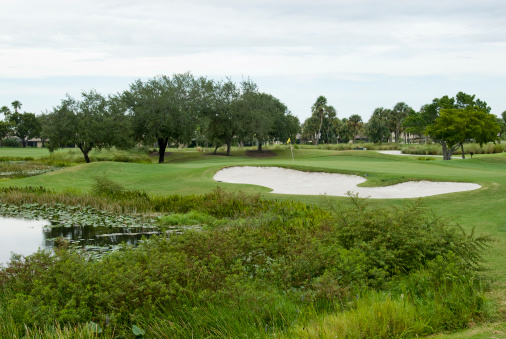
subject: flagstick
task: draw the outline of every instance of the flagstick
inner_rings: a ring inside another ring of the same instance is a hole
[[[293,162],[294,162],[293,147],[291,143],[290,145],[292,157]]]

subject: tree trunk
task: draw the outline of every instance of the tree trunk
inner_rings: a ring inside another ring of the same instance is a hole
[[[262,141],[260,140],[257,141],[258,145],[257,149],[260,153],[262,150]]]
[[[443,160],[451,160],[451,150],[447,148],[446,144],[442,145],[443,147]]]
[[[219,146],[218,144],[215,148],[214,152],[215,156],[217,154],[217,150],[219,147]]]
[[[166,147],[168,142],[168,138],[158,138],[159,150],[159,163],[164,163],[164,159]]]
[[[83,153],[85,160],[86,163],[90,163],[91,161],[88,155],[88,154],[87,150],[85,153],[83,150]]]
[[[89,154],[89,151],[93,148],[91,147],[87,147],[79,145],[78,146],[78,147],[81,151],[83,154],[86,163],[90,163],[91,161],[88,154]]]
[[[27,142],[25,138],[23,138],[22,141],[23,148],[26,148],[27,144]]]
[[[464,150],[463,143],[460,144],[461,147],[462,159],[465,159],[465,155]]]
[[[227,141],[227,156],[230,156],[231,146],[231,140],[229,141]]]
[[[321,129],[323,121],[323,109],[320,110],[321,116],[321,120],[319,128],[318,137],[317,135],[316,145],[320,144],[319,143],[319,140],[321,136]]]

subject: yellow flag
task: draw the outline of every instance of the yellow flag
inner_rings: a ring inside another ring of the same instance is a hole
[[[290,144],[291,140],[290,141],[290,137],[287,142],[287,144]]]

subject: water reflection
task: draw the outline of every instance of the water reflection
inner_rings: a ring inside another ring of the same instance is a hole
[[[7,218],[0,218],[0,231],[2,235],[0,238],[0,263],[6,263],[10,258],[12,252],[17,254],[28,255],[34,252],[39,248],[46,248],[45,243],[45,239],[43,230],[45,226],[51,224],[47,221],[41,220],[43,221]]]
[[[134,245],[143,237],[147,237],[159,233],[153,228],[146,228],[136,227],[132,228],[108,227],[94,227],[90,226],[76,227],[49,227],[51,222],[43,220],[31,220],[12,218],[6,218],[0,217],[0,231],[2,235],[0,238],[0,264],[5,263],[11,259],[11,253],[24,255],[28,255],[33,253],[39,249],[53,249],[56,239],[61,238],[67,239],[72,243],[82,246],[105,246],[123,243]]]
[[[90,245],[95,246],[114,245],[123,243],[134,245],[144,236],[148,237],[153,234],[157,234],[159,233],[152,228],[144,228],[138,227],[134,228],[114,227],[100,227],[85,226],[81,227],[58,227],[46,228],[44,234],[47,245],[53,244],[55,239],[60,238],[64,238],[72,241],[77,242],[81,245]]]

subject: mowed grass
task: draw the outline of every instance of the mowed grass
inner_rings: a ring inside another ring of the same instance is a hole
[[[474,228],[477,234],[490,234],[496,239],[486,256],[489,275],[495,280],[491,294],[501,305],[499,319],[506,317],[506,154],[476,155],[471,159],[444,161],[439,158],[434,161],[419,160],[415,157],[386,155],[371,151],[341,151],[302,149],[294,150],[294,162],[289,148],[279,147],[273,150],[278,156],[270,158],[254,158],[246,156],[243,149],[234,151],[230,157],[205,153],[173,150],[172,154],[166,157],[166,164],[145,164],[110,162],[99,162],[79,165],[37,176],[0,182],[0,186],[42,186],[60,191],[71,189],[89,193],[94,177],[104,175],[128,189],[136,189],[152,194],[188,194],[209,192],[218,187],[228,191],[242,191],[248,193],[261,193],[265,198],[280,199],[294,199],[313,204],[322,204],[325,199],[330,199],[338,202],[348,198],[270,194],[270,188],[248,185],[220,183],[213,180],[213,175],[220,169],[230,166],[279,166],[311,171],[321,171],[363,175],[367,174],[367,182],[363,185],[374,186],[382,186],[410,180],[454,181],[478,183],[483,186],[480,190],[421,198],[436,214],[450,217],[458,221],[467,232]],[[0,156],[31,156],[32,149],[10,149],[0,148]],[[405,204],[406,199],[371,200],[369,204],[379,207]],[[477,334],[463,337],[482,338],[481,334]],[[499,331],[504,330],[502,324]]]

